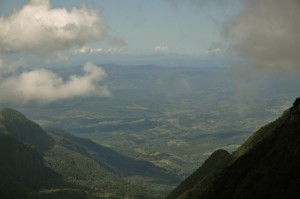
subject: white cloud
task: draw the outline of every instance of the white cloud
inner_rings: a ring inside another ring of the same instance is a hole
[[[300,25],[299,21],[300,17],[300,4],[299,0],[288,0],[284,1],[280,0],[167,0],[173,4],[171,5],[178,6],[185,2],[192,2],[201,6],[230,5],[236,4],[238,9],[241,9],[240,12],[233,16],[232,20],[224,24],[225,29],[223,32],[226,40],[227,40],[231,43],[234,50],[238,56],[245,58],[251,63],[248,68],[268,72],[300,72],[300,41],[299,37],[300,33]]]
[[[244,56],[250,60],[253,66],[260,70],[277,72],[286,71],[299,71],[300,67],[300,25],[299,21],[300,17],[300,4],[299,0],[288,0],[284,1],[280,0],[244,0],[244,8],[242,11],[227,28],[227,36],[232,42],[235,48],[240,55]]]
[[[169,50],[169,47],[166,45],[157,45],[154,49],[155,51],[164,52]]]
[[[104,86],[99,83],[106,77],[106,73],[102,68],[98,67],[93,64],[89,62],[85,64],[83,69],[84,75],[80,76],[76,75],[72,75],[66,80],[49,70],[43,69],[39,69],[23,73],[19,75],[14,75],[0,80],[0,102],[26,103],[33,102],[46,103],[58,100],[74,98],[74,97],[97,96],[109,96],[110,94],[109,90]]]
[[[103,52],[103,49],[101,48],[90,48],[86,46],[82,46],[81,48],[74,51],[75,53],[80,54],[88,54],[99,53]]]
[[[209,49],[205,51],[205,54],[209,55],[214,54],[212,55],[217,54],[221,52],[221,48],[218,47],[216,48]]]
[[[112,53],[118,53],[123,51],[123,49],[121,48],[110,48],[105,52]]]
[[[101,48],[95,48],[90,50],[92,54],[93,53],[100,53],[104,50]]]
[[[50,0],[31,0],[28,4],[22,7],[21,9],[14,12],[9,16],[4,18],[0,18],[0,52],[15,52],[38,53],[44,53],[55,52],[69,48],[75,45],[81,46],[88,42],[103,39],[106,35],[107,28],[106,27],[99,16],[97,11],[89,9],[85,7],[77,8],[72,8],[70,11],[63,8],[51,8]]]
[[[110,48],[106,49],[100,48],[90,48],[86,46],[85,46],[81,47],[81,48],[74,51],[77,54],[88,54],[105,53],[119,53],[123,51],[123,49],[121,48]]]

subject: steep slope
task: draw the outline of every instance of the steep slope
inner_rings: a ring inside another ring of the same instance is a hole
[[[0,133],[0,194],[0,198],[25,198],[27,193],[32,191],[42,189],[40,188],[59,187],[62,183],[62,182],[57,174],[49,169],[50,168],[45,167],[42,156],[34,149],[24,144],[19,142],[9,135],[7,135]]]
[[[223,168],[229,164],[232,159],[231,155],[226,151],[224,150],[217,150],[204,162],[202,166],[198,169],[191,175],[185,180],[175,189],[168,195],[166,199],[170,199],[177,198],[186,192],[193,189],[195,186],[205,178],[219,171]]]
[[[252,136],[238,149],[233,154],[235,159],[231,164],[223,169],[210,180],[206,182],[205,189],[203,184],[199,187],[195,187],[190,196],[184,194],[179,198],[224,199],[232,199],[247,198],[251,199],[270,198],[290,198],[288,199],[298,198],[300,194],[300,144],[300,98],[298,98],[290,109],[285,112],[280,118],[259,130]]]
[[[37,148],[38,151],[42,153],[43,152],[50,148],[53,144],[54,143],[51,137],[46,134],[46,133],[40,126],[28,119],[23,115],[17,111],[12,109],[7,108],[0,110],[0,133],[8,134],[12,136],[19,141],[33,146]]]
[[[4,109],[0,111],[0,152],[1,158],[0,173],[2,178],[1,183],[3,189],[0,194],[4,196],[8,195],[11,198],[24,198],[29,194],[28,198],[74,198],[74,195],[80,195],[76,198],[126,198],[130,199],[141,198],[159,198],[159,195],[147,188],[136,183],[127,182],[126,177],[141,176],[146,178],[150,181],[156,181],[165,184],[178,180],[176,176],[150,163],[133,159],[122,155],[114,150],[104,147],[86,139],[81,139],[66,133],[61,133],[53,130],[45,131],[39,126],[17,111],[10,109]],[[15,192],[20,193],[19,195],[14,195]]]
[[[60,137],[60,141],[58,143],[68,149],[89,157],[98,162],[106,169],[118,175],[126,177],[131,176],[142,176],[154,178],[157,178],[157,180],[165,181],[177,183],[179,179],[175,176],[166,170],[146,161],[138,160],[125,156],[107,147],[102,146],[88,139],[79,138],[67,133],[60,133],[56,130],[57,131],[47,131],[51,134],[54,134]]]
[[[133,198],[131,199],[140,198],[155,198],[154,193],[143,187],[127,182],[119,177],[108,171],[104,168],[97,162],[91,158],[87,156],[81,154],[68,149],[60,145],[56,145],[46,153],[45,158],[47,165],[62,176],[65,181],[86,192],[89,197],[104,198]]]
[[[123,188],[127,187],[128,192],[143,193],[146,195],[149,190],[143,189],[138,190],[140,186],[134,185],[127,182],[131,182],[135,184],[140,184],[149,188],[154,189],[158,192],[165,193],[161,190],[175,185],[181,180],[178,176],[167,171],[148,162],[134,159],[123,155],[109,148],[97,144],[87,139],[79,138],[64,132],[60,132],[57,130],[48,130],[48,132],[56,141],[55,146],[45,154],[46,160],[50,167],[55,168],[56,171],[64,176],[68,175],[71,176],[76,176],[76,179],[87,180],[87,178],[96,179],[94,182],[98,187],[109,187],[106,185],[110,183],[110,187],[113,192],[117,192],[118,189],[125,190]],[[95,185],[91,185],[87,187],[95,187]],[[123,186],[119,185],[122,181]],[[90,170],[86,168],[91,167]]]

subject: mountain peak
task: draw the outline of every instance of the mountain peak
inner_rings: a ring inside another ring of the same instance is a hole
[[[26,117],[24,115],[17,111],[13,109],[9,108],[5,108],[1,110],[0,111],[0,118],[2,119],[6,119],[10,120],[14,119],[15,120],[26,120]]]
[[[298,98],[297,98],[293,104],[293,105],[290,111],[291,113],[292,119],[299,119],[300,117],[300,97]]]
[[[189,187],[182,191],[180,198],[224,199],[251,198],[298,198],[300,193],[299,189],[300,175],[299,171],[300,159],[300,154],[298,151],[300,144],[300,98],[297,98],[292,107],[283,113],[283,115],[274,121],[266,125],[253,134],[246,142],[233,153],[233,159],[228,166],[221,168],[219,172],[212,177],[208,177],[200,179]],[[207,182],[204,180],[210,178]]]
[[[17,111],[13,109],[7,108],[3,108],[5,109],[0,110],[0,133],[8,134],[12,136],[17,140],[23,143],[29,144],[35,147],[36,147],[39,152],[43,152],[51,146],[53,142],[52,138],[48,136],[44,130],[37,124],[26,118],[24,115]]]
[[[294,107],[298,107],[299,109],[300,101],[300,97],[298,98],[297,98],[293,104]]]
[[[229,154],[226,150],[220,149],[218,149],[218,150],[212,153],[209,158],[205,161],[201,167],[197,169],[194,173],[185,180],[175,189],[166,197],[166,199],[183,198],[180,196],[182,196],[188,192],[187,190],[192,190],[194,187],[201,186],[201,182],[206,182],[213,176],[225,167],[232,161],[232,157],[230,153]],[[188,196],[186,196],[186,198],[191,198]]]

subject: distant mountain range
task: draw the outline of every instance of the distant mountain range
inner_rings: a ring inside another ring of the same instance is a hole
[[[294,199],[299,198],[300,192],[300,102],[300,98],[297,98],[292,107],[284,112],[281,117],[269,124],[263,127],[255,133],[242,145],[234,152],[230,154],[223,150],[219,150],[215,152],[205,161],[203,165],[168,195],[167,199],[192,199],[196,198],[207,199],[239,199],[243,198],[252,199],[278,198],[279,199],[285,198]]]
[[[17,111],[10,109],[2,109],[0,115],[0,198],[35,198],[39,199],[46,198],[73,198],[133,198],[159,198],[160,196],[146,187],[133,183],[127,181],[126,178],[132,178],[141,177],[159,184],[175,184],[179,182],[179,178],[175,175],[167,171],[148,162],[130,158],[119,153],[109,148],[97,144],[87,139],[82,139],[61,131],[51,129],[46,131]]]

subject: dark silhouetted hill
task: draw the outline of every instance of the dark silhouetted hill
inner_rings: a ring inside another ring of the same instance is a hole
[[[48,168],[44,165],[43,157],[33,148],[18,141],[9,135],[3,134],[0,133],[0,198],[8,198],[12,199],[17,198],[26,198],[27,193],[38,190],[44,188],[57,187],[62,185],[63,183],[58,174],[57,174]]]

